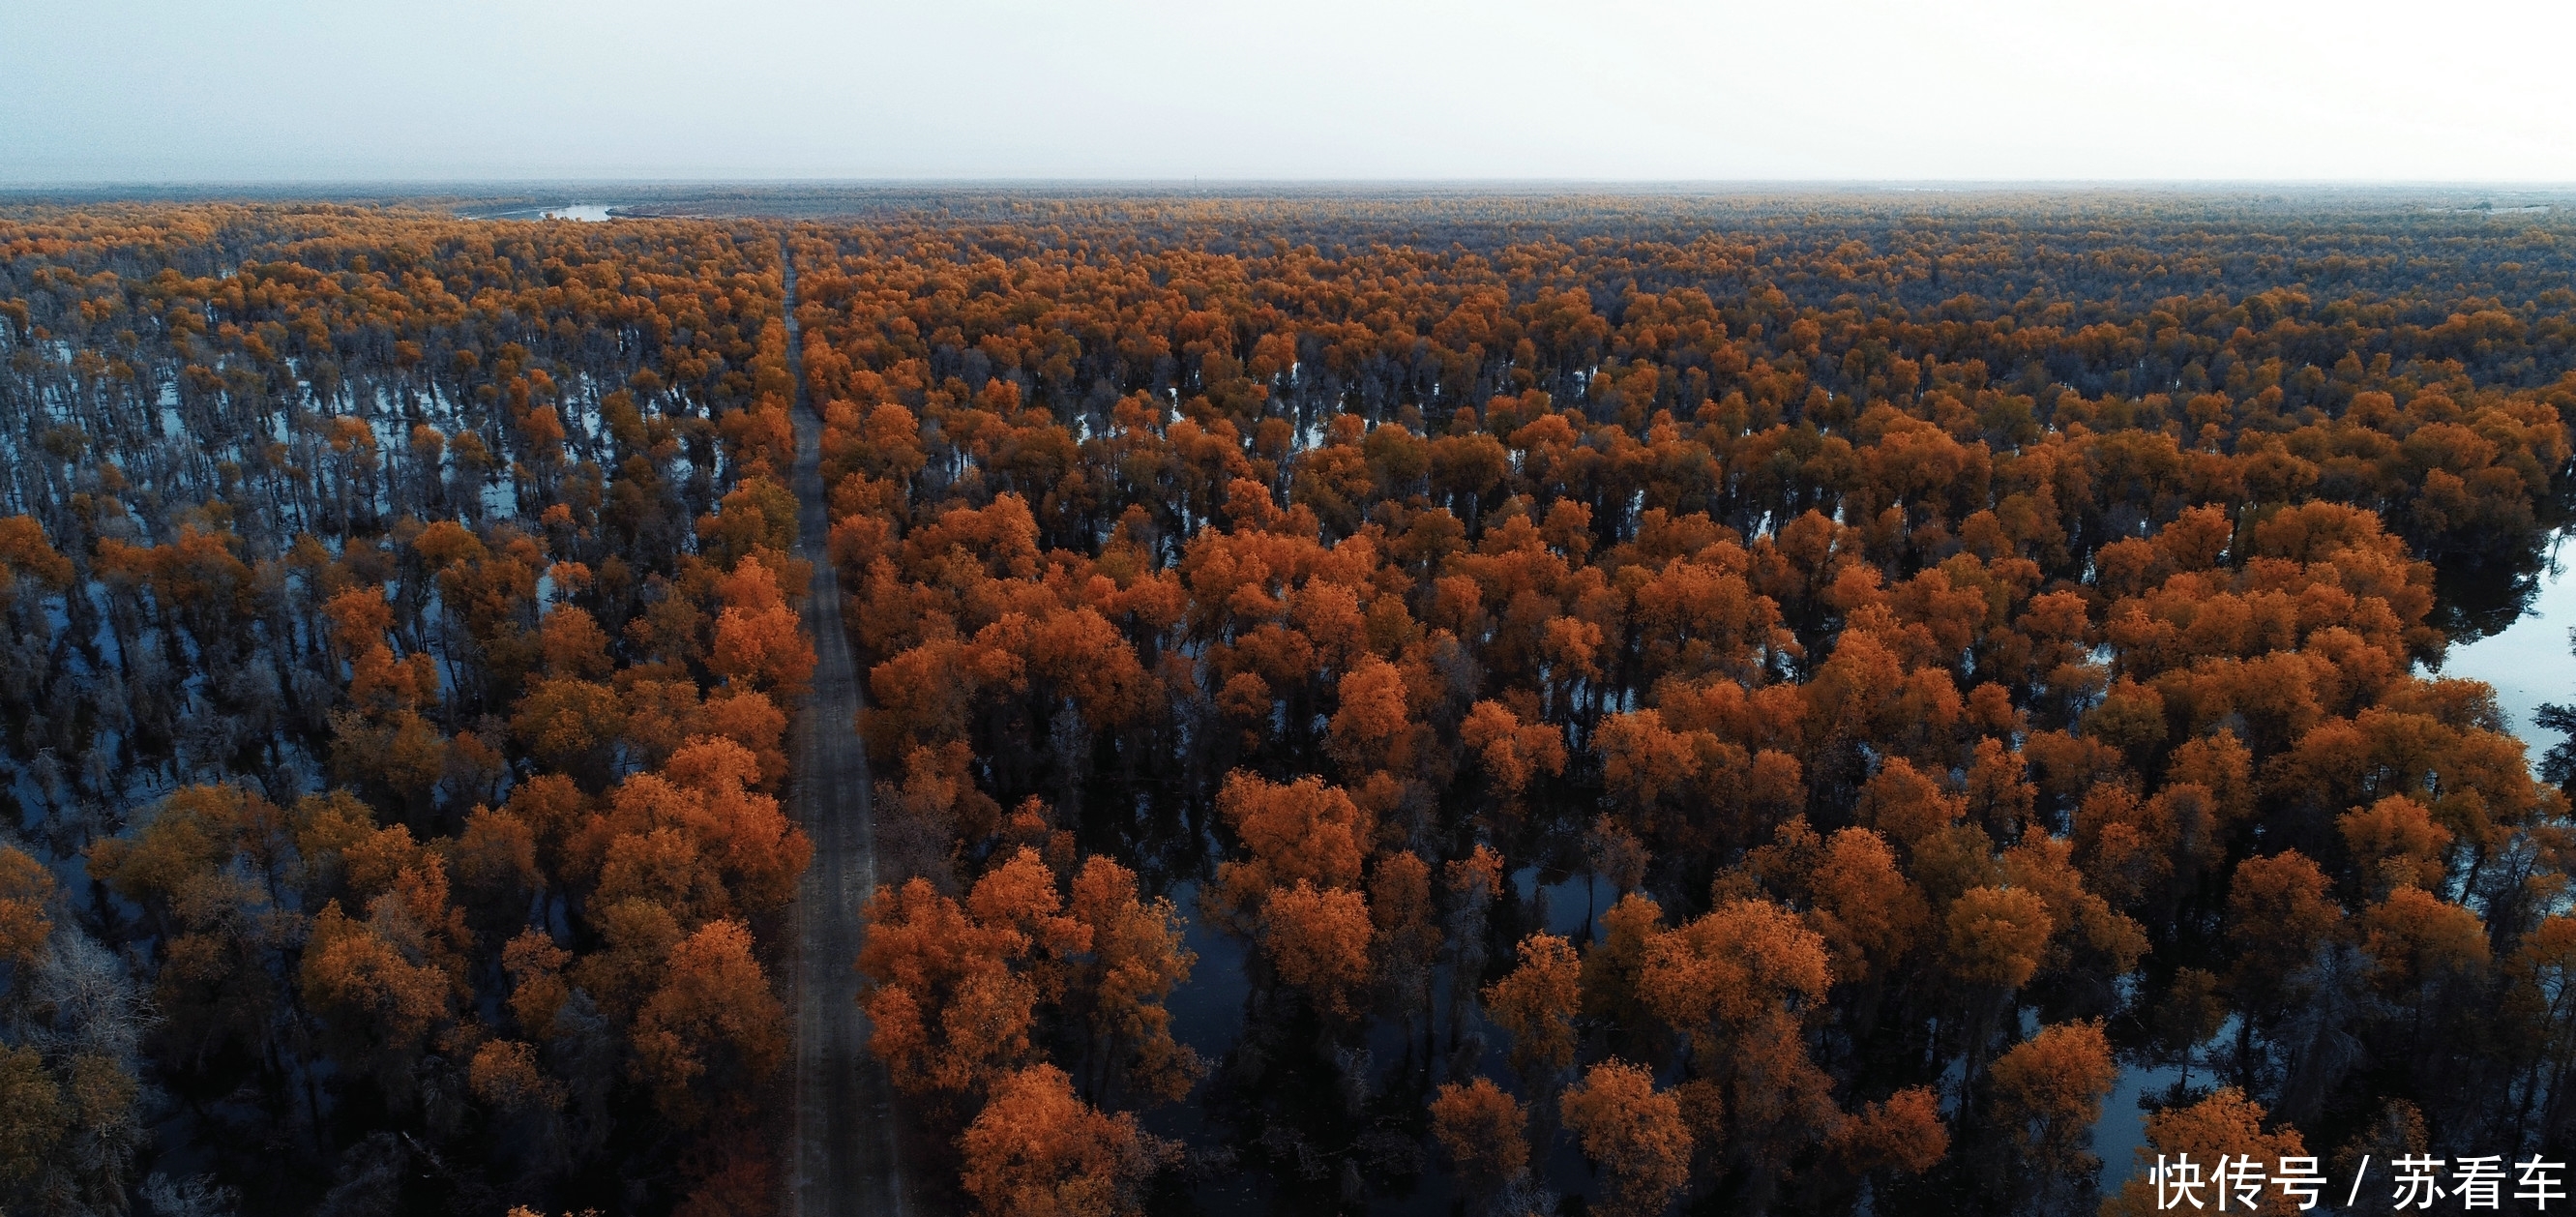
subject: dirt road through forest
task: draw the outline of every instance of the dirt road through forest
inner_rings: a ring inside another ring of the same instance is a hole
[[[794,492],[799,502],[799,555],[812,563],[811,597],[807,612],[818,655],[811,702],[797,722],[790,807],[815,847],[795,908],[795,1035],[792,1206],[798,1217],[901,1215],[911,1210],[902,1168],[895,1097],[883,1067],[865,1052],[866,1026],[856,1003],[862,908],[876,881],[869,771],[855,724],[861,690],[845,627],[836,572],[826,553],[828,521],[820,469],[820,420],[803,387],[793,259],[782,241],[789,363],[796,375]]]

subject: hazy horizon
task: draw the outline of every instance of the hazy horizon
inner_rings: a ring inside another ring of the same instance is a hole
[[[1355,191],[1450,190],[1479,192],[1599,189],[1614,193],[1774,193],[1783,191],[1925,193],[2072,191],[2219,191],[2255,189],[2294,191],[2375,191],[2462,187],[2548,193],[2576,192],[2576,179],[2440,178],[2265,179],[2261,178],[2024,178],[1964,179],[1852,178],[1450,177],[1219,177],[1023,175],[960,176],[602,175],[479,175],[352,177],[244,177],[0,179],[0,192],[98,188],[179,191],[237,188],[408,190],[433,187],[676,187],[841,188],[1074,189],[1235,190],[1251,188],[1325,192]]]
[[[532,206],[542,197],[567,204],[659,204],[697,198],[705,191],[884,193],[922,191],[1060,193],[1207,193],[1216,196],[1407,196],[1411,193],[1527,193],[1532,196],[1678,196],[1682,199],[1794,199],[1799,196],[1876,196],[1880,193],[1944,193],[1954,196],[2048,196],[2052,193],[2236,196],[2365,196],[2369,193],[2462,193],[2550,201],[2576,193],[2576,179],[2426,178],[2419,180],[2210,178],[1998,178],[1994,180],[1938,180],[1934,178],[1009,178],[744,178],[740,175],[597,175],[593,178],[509,178],[505,175],[458,175],[454,178],[377,178],[58,178],[54,180],[0,180],[0,199],[283,199],[446,199]]]
[[[1984,0],[1935,12],[1882,0],[1847,0],[1791,12],[1748,5],[1371,3],[1325,0],[1295,10],[1128,0],[1095,5],[965,4],[935,9],[775,0],[717,11],[670,3],[465,4],[372,14],[299,1],[207,9],[155,0],[111,0],[74,9],[0,0],[0,185],[560,183],[876,183],[1657,184],[2552,185],[2576,182],[2576,84],[2553,61],[2576,32],[2576,11],[2493,0],[2450,7],[2432,21],[2421,6],[2181,1],[2134,9],[2062,12],[2037,0]]]

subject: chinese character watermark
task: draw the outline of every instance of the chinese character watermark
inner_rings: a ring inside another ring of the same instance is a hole
[[[2412,1153],[2390,1163],[2390,1207],[2400,1212],[2504,1210],[2508,1181],[2514,1186],[2509,1199],[2540,1213],[2570,1198],[2561,1176],[2568,1164],[2534,1156],[2510,1164],[2503,1155],[2464,1155],[2453,1160]],[[2159,1210],[2256,1211],[2263,1205],[2267,1184],[2302,1213],[2316,1208],[2328,1179],[2315,1156],[2282,1156],[2268,1163],[2251,1155],[2219,1155],[2213,1163],[2196,1162],[2189,1153],[2159,1154],[2148,1176]],[[2371,1155],[2363,1155],[2355,1169],[2344,1207],[2357,1206],[2371,1175]]]

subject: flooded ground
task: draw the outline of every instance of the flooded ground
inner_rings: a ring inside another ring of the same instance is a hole
[[[2537,729],[2533,716],[2543,702],[2576,703],[2576,644],[2571,644],[2570,631],[2576,628],[2576,581],[2557,560],[2566,533],[2561,533],[2544,563],[2509,625],[2473,640],[2452,645],[2439,674],[2483,681],[2494,687],[2507,729],[2523,739],[2533,760],[2564,737]]]
[[[1463,1026],[1451,1023],[1453,972],[1445,963],[1434,970],[1429,1008],[1434,1012],[1438,1063],[1425,1070],[1417,1027],[1411,1032],[1392,1018],[1372,1022],[1361,1069],[1373,1094],[1402,1096],[1414,1106],[1424,1099],[1416,1092],[1445,1079],[1462,1062],[1525,1101],[1532,1099],[1507,1060],[1508,1037],[1475,1006],[1465,1008]],[[1167,893],[1188,914],[1184,944],[1199,957],[1191,979],[1169,998],[1175,1036],[1197,1052],[1214,1077],[1229,1068],[1253,1018],[1245,940],[1210,927],[1199,913],[1198,883],[1184,880]],[[1504,915],[1579,941],[1598,936],[1597,912],[1608,910],[1612,895],[1608,883],[1589,875],[1545,872],[1533,865],[1511,873]],[[1275,1118],[1293,1124],[1314,1112],[1247,1110],[1224,1103],[1213,1113],[1203,1091],[1201,1101],[1151,1110],[1142,1117],[1146,1130],[1203,1147],[1250,1151],[1259,1123]],[[1188,1208],[1213,1217],[1255,1217],[1293,1205],[1270,1168],[1209,1170],[1186,1189]],[[1404,1179],[1380,1178],[1370,1189],[1366,1207],[1373,1213],[1449,1212],[1461,1198],[1442,1155],[1430,1149]],[[1589,1197],[1598,1187],[1577,1146],[1560,1137],[1547,1146],[1534,1164],[1538,1183],[1558,1196]],[[1478,1042],[1459,1057],[1455,1046],[1462,1035]]]
[[[2127,1180],[2138,1174],[2137,1152],[2146,1145],[2144,1126],[2150,1105],[2169,1093],[2182,1074],[2177,1066],[2123,1066],[2111,1094],[2103,1100],[2102,1114],[2092,1131],[2092,1151],[2103,1164],[2100,1179],[2103,1194],[2115,1194]]]
[[[556,205],[515,205],[502,207],[468,209],[460,213],[467,218],[485,220],[564,220],[578,222],[604,222],[617,218],[613,213],[621,204],[565,203]]]

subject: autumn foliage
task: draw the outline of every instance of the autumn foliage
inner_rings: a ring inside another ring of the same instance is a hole
[[[106,208],[0,220],[0,297],[10,298],[0,409],[13,436],[50,417],[46,478],[10,484],[20,514],[0,523],[0,601],[46,640],[7,662],[12,737],[40,755],[38,857],[95,881],[99,900],[75,917],[31,855],[0,847],[0,941],[11,1030],[53,1046],[0,1064],[28,1098],[0,1198],[12,1210],[126,1212],[139,1183],[153,1211],[289,1211],[405,1202],[458,1211],[615,1205],[736,1212],[769,1204],[772,1147],[740,1131],[787,1057],[772,935],[811,851],[778,802],[786,727],[813,667],[780,428],[788,401],[775,241],[690,224],[609,231],[463,221],[403,207]],[[215,1173],[165,1178],[139,1121],[164,1102],[207,1113],[170,1150]]]
[[[2484,686],[2443,675],[2453,640],[2493,628],[2563,511],[2576,393],[2576,253],[2562,218],[2422,212],[2372,196],[1224,195],[894,189],[836,201],[836,221],[639,219],[575,228],[336,204],[21,206],[0,224],[0,737],[25,815],[0,853],[0,1205],[42,1195],[105,1208],[157,1160],[145,1106],[167,1094],[245,1212],[355,1205],[405,1179],[442,1209],[756,1210],[783,1175],[757,1116],[788,1047],[771,977],[808,846],[788,811],[788,738],[818,666],[805,552],[832,562],[862,678],[865,741],[877,869],[863,950],[864,1016],[939,1199],[998,1213],[1176,1210],[1232,1184],[1301,1212],[1465,1199],[1483,1211],[1545,1211],[1569,1191],[1607,1212],[2081,1211],[2135,1204],[2130,1162],[2092,1159],[2121,1069],[2177,1065],[2183,1085],[2149,1095],[2148,1143],[2201,1153],[2525,1152],[2576,1136],[2576,930],[2565,912],[2572,823]],[[824,536],[807,536],[790,478],[799,388],[818,422]],[[797,266],[801,364],[789,366],[782,253]],[[749,194],[709,210],[790,212],[812,200]]]
[[[1907,219],[1874,204],[1712,213],[1675,200],[1032,201],[1027,213],[961,195],[936,215],[891,201],[856,225],[799,227],[809,392],[824,405],[834,544],[872,694],[862,724],[906,845],[889,932],[1069,831],[1073,851],[1194,889],[1193,913],[1243,961],[1247,1025],[1194,1101],[1273,1179],[1320,1204],[1404,1193],[1423,1125],[1478,1205],[1519,1206],[1566,1176],[1516,1173],[1507,1123],[1525,1122],[1531,1163],[1568,1137],[1601,1167],[1595,1205],[1657,1212],[1671,1198],[1776,1209],[2091,1204],[2090,1133],[2120,1067],[2179,1055],[2271,1100],[2263,1125],[2350,1131],[2380,1086],[2429,1094],[2470,1073],[2545,1103],[2562,1034],[2545,948],[2567,804],[2534,780],[2483,690],[2437,673],[2455,611],[2433,572],[2523,561],[2570,454],[2568,298],[2529,270],[2564,254],[2549,230],[2493,228],[2448,247],[2444,284],[2357,257],[2318,216],[2220,214],[2133,200],[2088,217],[1962,201]],[[1080,997],[1030,1005],[1028,1058],[1088,1051]],[[1036,948],[994,966],[1035,989],[1052,966]],[[1543,237],[1508,218],[1544,212],[1567,225]],[[916,1000],[886,972],[873,1001]]]

